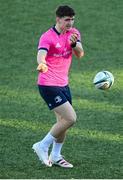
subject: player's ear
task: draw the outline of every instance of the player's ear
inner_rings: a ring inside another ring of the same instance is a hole
[[[56,22],[59,22],[60,18],[58,17],[56,17]]]
[[[60,24],[61,24],[61,18],[60,17],[56,17],[56,22]]]

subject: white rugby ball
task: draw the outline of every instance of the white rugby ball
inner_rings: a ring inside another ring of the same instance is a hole
[[[108,71],[101,71],[97,73],[94,78],[93,81],[94,84],[97,89],[107,90],[108,89],[113,85],[114,81],[114,77],[112,73]]]

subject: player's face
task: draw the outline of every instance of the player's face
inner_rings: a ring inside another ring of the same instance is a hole
[[[61,30],[68,30],[73,26],[74,22],[74,15],[73,17],[65,16],[66,17],[58,18],[57,21]]]

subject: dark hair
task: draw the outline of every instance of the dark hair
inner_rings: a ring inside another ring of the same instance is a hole
[[[70,7],[66,5],[62,6],[59,6],[56,10],[56,16],[62,18],[60,17],[69,16],[71,17],[75,15],[75,14],[74,10]]]

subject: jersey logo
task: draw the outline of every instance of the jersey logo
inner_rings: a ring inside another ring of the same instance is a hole
[[[58,48],[62,47],[61,46],[58,42],[55,47]]]

